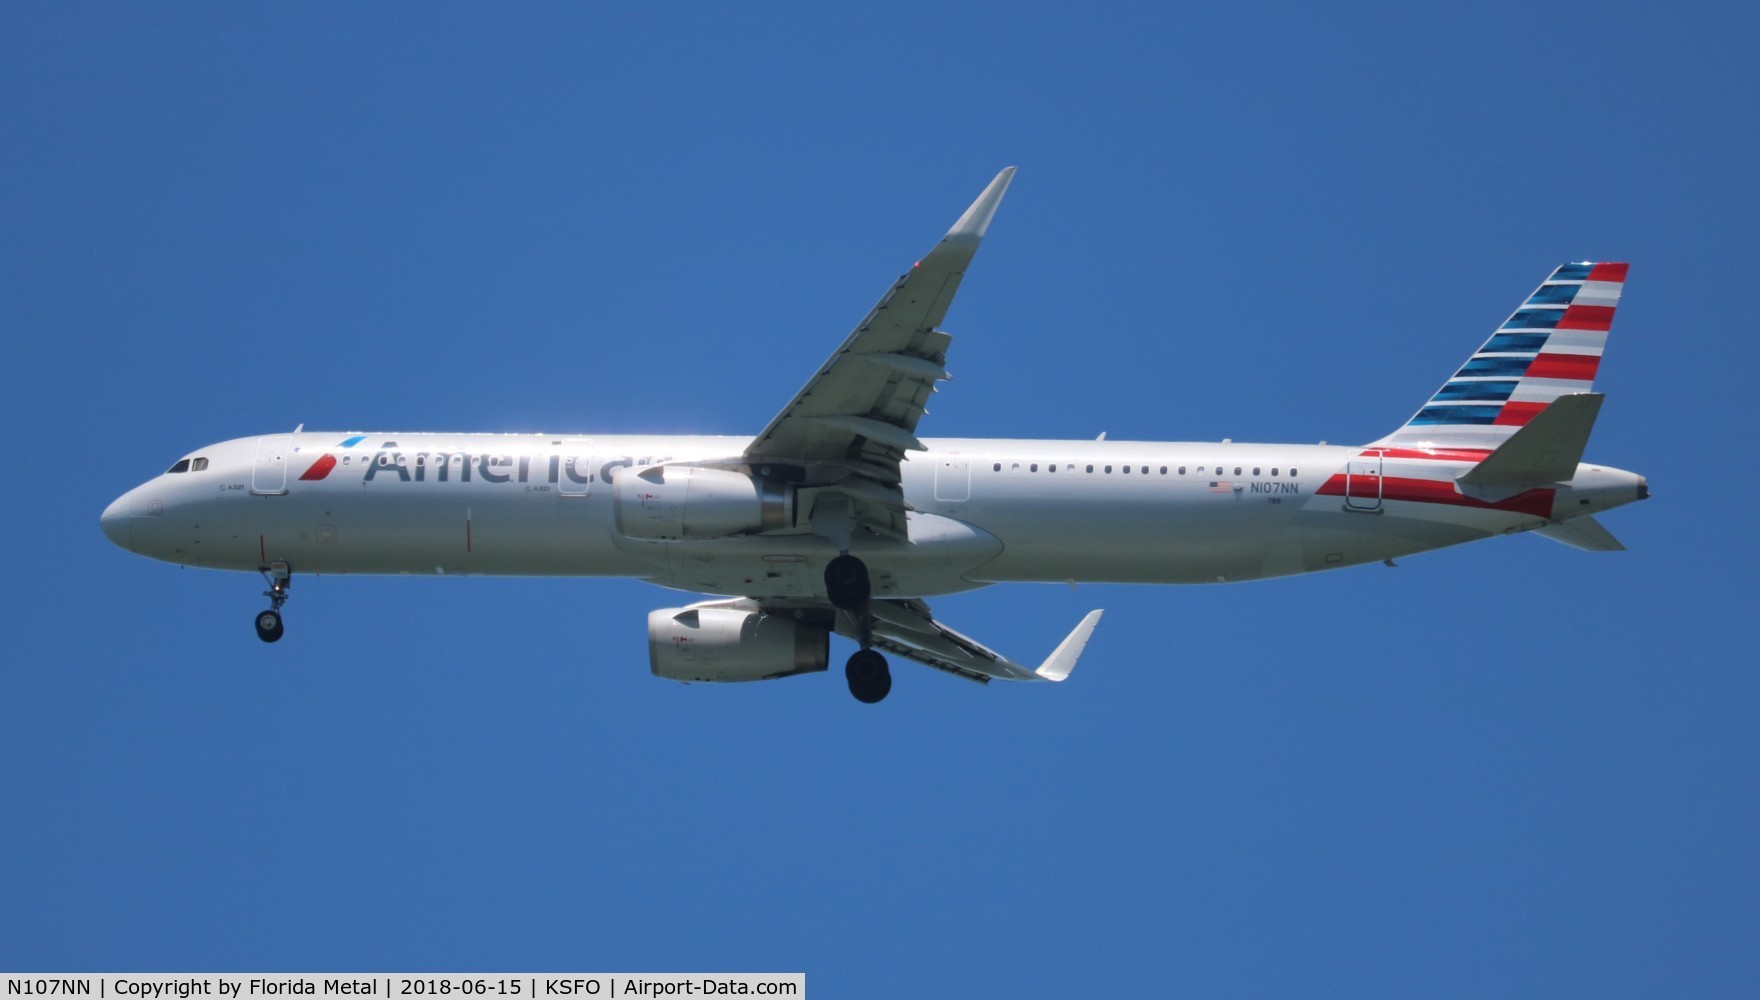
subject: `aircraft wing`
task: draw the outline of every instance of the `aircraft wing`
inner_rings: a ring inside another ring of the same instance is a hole
[[[745,451],[750,461],[802,467],[808,484],[833,485],[850,499],[854,523],[896,538],[906,538],[905,504],[900,487],[900,462],[907,451],[924,449],[914,432],[937,382],[947,379],[944,354],[952,338],[938,328],[1016,170],[1012,166],[999,173],[929,254],[893,283],[869,314]]]
[[[1037,667],[1024,666],[935,621],[927,605],[919,599],[902,600],[873,600],[868,605],[872,617],[871,646],[984,684],[992,680],[1060,682],[1068,677],[1103,614],[1100,610],[1090,611],[1060,645]],[[860,641],[855,618],[843,611],[837,617],[837,632]]]

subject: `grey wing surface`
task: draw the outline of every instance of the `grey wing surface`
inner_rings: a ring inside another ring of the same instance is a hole
[[[754,463],[799,467],[805,485],[825,486],[848,498],[855,525],[895,539],[905,539],[907,508],[900,487],[900,463],[907,451],[924,449],[914,433],[936,383],[948,378],[945,365],[950,336],[938,328],[1015,172],[1013,166],[1000,172],[934,248],[891,285],[873,309],[746,450],[746,458]]]
[[[871,646],[983,684],[992,680],[1060,682],[1068,677],[1101,618],[1102,610],[1092,610],[1044,661],[1035,667],[1025,666],[934,620],[928,606],[921,600],[874,600],[867,605],[872,617],[870,638]],[[854,617],[845,611],[837,616],[837,632],[860,641],[859,625]]]

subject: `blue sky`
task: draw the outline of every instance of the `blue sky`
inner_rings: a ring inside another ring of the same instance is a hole
[[[1760,976],[1760,752],[1753,647],[1752,399],[1760,17],[1747,5],[1302,5],[609,7],[5,5],[0,17],[0,305],[15,452],[0,622],[0,967],[8,969],[805,969],[814,996],[1061,995],[1089,989],[1205,995],[1740,995]],[[755,685],[683,687],[648,676],[642,622],[676,595],[626,581],[328,578],[297,583],[283,643],[264,648],[249,629],[261,582],[127,557],[97,531],[102,506],[197,444],[290,428],[755,433],[887,286],[1005,164],[1021,171],[946,324],[957,338],[925,435],[1368,441],[1400,423],[1549,269],[1568,258],[1634,262],[1598,387],[1609,393],[1590,455],[1649,475],[1656,499],[1604,518],[1632,551],[1594,556],[1525,536],[1329,575],[1219,588],[1004,587],[936,602],[949,623],[1025,660],[1040,656],[1091,606],[1109,614],[1071,683],[981,688],[903,664],[884,707],[855,705],[835,674]]]

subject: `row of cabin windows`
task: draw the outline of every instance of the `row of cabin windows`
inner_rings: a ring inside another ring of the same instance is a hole
[[[168,474],[205,471],[208,467],[208,459],[204,457],[197,457],[192,459],[184,459],[180,460],[167,470]]]
[[[1118,467],[1119,474],[1132,474],[1134,466],[1122,465]],[[1052,473],[1059,471],[1056,463],[1045,463],[1045,472]],[[1103,474],[1111,474],[1116,470],[1112,464],[1099,467]],[[1027,471],[1035,473],[1040,471],[1040,463],[1028,463]],[[1149,475],[1151,466],[1137,466],[1140,475]],[[1281,467],[1271,467],[1268,474],[1272,477],[1279,477]],[[1178,466],[1175,473],[1182,476],[1188,473],[1188,466]],[[1206,466],[1197,466],[1194,470],[1195,475],[1206,475]],[[1257,477],[1262,475],[1263,467],[1252,467],[1251,475]],[[1214,467],[1214,475],[1225,475],[1225,466]],[[1169,466],[1159,466],[1159,475],[1169,475]],[[1233,476],[1243,476],[1243,467],[1233,467]],[[1088,463],[1084,470],[1090,474],[1096,472],[1096,466]],[[1019,472],[1022,468],[1021,463],[1012,463],[1010,471]],[[1002,463],[993,463],[993,471],[998,472],[1004,471]],[[1298,470],[1292,466],[1287,472],[1290,477],[1298,476]],[[1064,471],[1074,473],[1074,464],[1065,464]]]

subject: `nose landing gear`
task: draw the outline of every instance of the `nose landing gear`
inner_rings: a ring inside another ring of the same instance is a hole
[[[284,628],[280,614],[275,610],[265,610],[256,616],[255,627],[259,639],[265,642],[274,642],[280,639],[284,633]]]
[[[259,639],[267,643],[277,642],[285,634],[280,609],[287,600],[291,574],[286,563],[278,562],[259,569],[270,587],[263,595],[270,598],[271,606],[268,610],[258,613],[255,619],[255,627]]]

